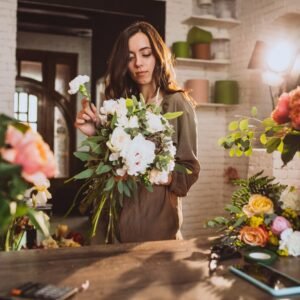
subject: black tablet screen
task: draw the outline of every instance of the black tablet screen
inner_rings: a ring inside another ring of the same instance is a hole
[[[243,266],[238,266],[237,269],[238,269],[259,281],[272,288],[278,290],[284,288],[288,288],[293,287],[300,286],[300,282],[284,276],[284,275],[276,272],[262,265],[256,264],[246,264]]]

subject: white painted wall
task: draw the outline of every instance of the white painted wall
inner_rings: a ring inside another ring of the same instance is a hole
[[[12,116],[13,112],[13,99],[15,87],[16,63],[16,27],[16,18],[17,0],[0,0],[0,40],[1,44],[0,53],[0,113],[5,113]]]

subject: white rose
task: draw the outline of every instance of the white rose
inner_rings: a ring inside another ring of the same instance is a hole
[[[89,76],[85,75],[79,75],[73,79],[69,84],[70,89],[68,91],[69,94],[75,94],[79,91],[80,85],[82,85],[88,82],[89,82],[90,79]]]
[[[299,256],[300,254],[300,231],[294,231],[290,228],[288,228],[281,233],[280,237],[281,239],[279,243],[279,250],[286,249],[288,250],[288,254],[294,256]]]
[[[164,129],[164,127],[161,121],[161,116],[159,115],[157,115],[151,112],[147,111],[146,114],[147,126],[148,124],[147,130],[152,133],[153,133],[165,130]]]
[[[152,184],[161,184],[166,183],[168,182],[168,178],[169,172],[165,171],[160,171],[157,169],[152,169],[150,173],[150,177],[149,179]]]
[[[130,141],[130,136],[126,133],[122,127],[116,127],[112,133],[110,141],[109,141],[106,143],[109,148],[112,152],[117,152],[121,151],[122,148],[126,148],[127,145]]]
[[[176,151],[176,147],[174,146],[172,141],[169,141],[167,144],[167,149],[173,157],[174,155],[175,157]]]
[[[292,209],[296,211],[300,211],[300,195],[298,191],[296,190],[292,190],[291,192],[290,188],[288,188],[281,194],[280,201],[282,203],[281,207],[284,209],[288,208]]]
[[[155,144],[152,142],[147,140],[140,134],[139,134],[125,146],[121,152],[121,156],[123,156],[126,165],[128,169],[128,174],[133,175],[144,174],[148,165],[154,161],[155,157]]]

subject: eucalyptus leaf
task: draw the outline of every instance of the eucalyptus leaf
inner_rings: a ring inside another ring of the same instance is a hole
[[[115,184],[115,180],[114,177],[110,177],[107,181],[104,189],[103,190],[107,192],[112,190]]]
[[[75,157],[79,158],[81,161],[87,161],[91,156],[89,152],[75,152],[73,153]]]
[[[112,167],[108,165],[100,164],[99,164],[98,168],[96,170],[96,174],[99,175],[106,173],[110,171],[111,171]]]
[[[117,186],[118,190],[120,194],[123,194],[124,189],[124,185],[122,181],[123,180],[119,180]]]

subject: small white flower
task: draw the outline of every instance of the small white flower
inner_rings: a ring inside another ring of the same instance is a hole
[[[69,94],[76,94],[79,90],[81,85],[83,85],[88,82],[89,82],[90,79],[89,76],[85,75],[79,75],[73,79],[69,84],[70,89],[68,91]]]
[[[152,184],[162,184],[167,183],[169,178],[168,179],[169,172],[165,171],[160,171],[157,169],[152,169],[150,173],[150,177],[149,179]]]
[[[36,180],[33,187],[25,191],[25,196],[30,199],[27,201],[27,205],[35,207],[38,206],[43,206],[47,203],[48,199],[51,199],[52,197],[51,193],[48,190],[49,186],[50,188],[50,183],[48,179],[44,178],[39,178],[39,180]]]
[[[10,202],[9,207],[10,205],[10,213],[11,215],[15,215],[16,214],[17,204],[15,201],[11,201],[13,202]]]
[[[155,144],[152,142],[147,140],[139,133],[134,139],[129,142],[127,146],[121,152],[121,156],[123,156],[126,165],[128,169],[128,174],[135,176],[139,174],[143,174],[146,172],[146,168],[154,161],[155,157]]]
[[[127,169],[126,166],[123,166],[123,167],[116,170],[117,175],[122,177],[123,176],[127,173]]]
[[[159,115],[157,115],[151,112],[147,111],[146,114],[147,126],[148,124],[147,130],[152,133],[153,133],[165,130],[164,129],[164,127],[161,121],[161,116]]]
[[[138,128],[139,126],[137,115],[136,117],[135,115],[131,117],[130,116],[128,124],[128,128]]]
[[[279,242],[279,249],[281,250],[286,249],[288,250],[288,254],[294,256],[299,256],[300,254],[300,231],[293,231],[290,227],[282,232],[280,236],[281,240]]]
[[[107,142],[107,145],[112,152],[120,152],[122,148],[124,149],[130,141],[130,136],[126,133],[122,127],[116,127],[113,132],[111,136],[110,141]]]
[[[119,156],[120,158],[120,153],[118,152],[115,152],[111,153],[109,157],[109,161],[114,161],[118,160]]]
[[[290,188],[288,188],[281,194],[280,201],[282,203],[281,207],[284,209],[288,208],[292,209],[296,211],[300,211],[300,195],[298,191],[296,190],[292,190],[291,192]]]
[[[109,99],[111,100],[106,100],[103,102],[103,106],[100,109],[100,113],[106,115],[113,115],[117,110],[119,105],[117,101],[113,99]]]

